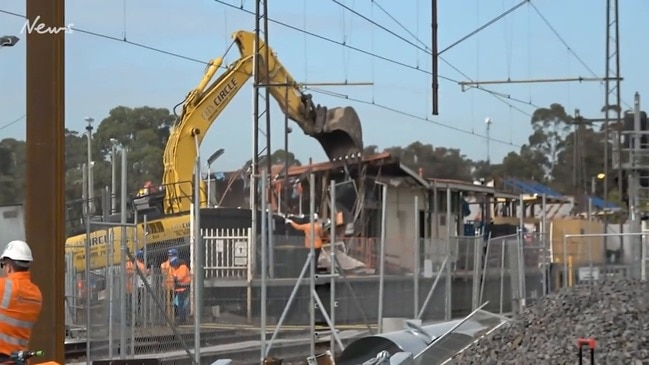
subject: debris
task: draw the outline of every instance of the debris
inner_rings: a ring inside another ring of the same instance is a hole
[[[557,293],[543,298],[533,305],[526,308],[520,317],[486,337],[454,359],[452,364],[503,364],[574,364],[578,357],[578,339],[583,338],[594,339],[596,344],[595,353],[595,363],[608,364],[645,364],[644,360],[649,359],[649,283],[629,280],[619,280],[595,284],[591,287],[577,287],[563,289]]]

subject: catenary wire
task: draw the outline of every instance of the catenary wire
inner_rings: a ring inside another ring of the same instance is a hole
[[[306,88],[313,92],[351,101],[362,104],[371,105],[379,108],[388,111],[410,118],[419,120],[433,124],[447,129],[485,139],[489,138],[489,141],[520,148],[521,146],[505,140],[491,137],[474,132],[474,131],[465,129],[430,119],[427,116],[426,118],[394,108],[389,106],[366,100],[356,98],[346,95],[315,88]]]
[[[599,77],[588,65],[574,50],[561,35],[556,29],[549,21],[541,12],[534,3],[530,2],[532,8],[546,25],[557,38],[567,49],[569,53],[573,55],[578,62],[595,78]],[[629,109],[633,107],[626,101],[622,99],[622,103],[626,105]],[[599,84],[603,84],[602,80]]]
[[[208,62],[203,61],[192,57],[173,52],[150,46],[140,43],[127,40],[125,38],[121,38],[76,27],[72,27],[72,31],[85,34],[100,38],[111,40],[124,43],[140,48],[171,56],[182,59],[201,64],[208,65]],[[22,18],[27,19],[25,15],[1,9],[0,8],[0,13]]]
[[[418,45],[384,26],[378,23],[357,11],[340,2],[337,0],[331,0],[331,1],[363,19],[364,20],[375,26],[425,53],[430,53],[431,49],[427,45],[422,46]],[[515,98],[513,98],[509,95],[505,96],[504,95],[485,88],[478,85],[472,87],[482,91],[521,103],[533,106],[539,108],[530,102]],[[462,76],[471,81],[473,80],[451,63],[438,54],[439,59]],[[438,75],[438,77],[448,81],[459,83],[459,81]],[[415,66],[412,67],[420,71],[425,71]],[[399,21],[398,23],[401,27],[406,28]],[[421,43],[423,43],[418,37],[414,37]],[[425,72],[431,76],[432,72]],[[496,20],[502,18],[502,16],[496,18]],[[510,105],[506,101],[505,104]],[[494,22],[490,22],[491,25]],[[523,4],[522,2],[519,6]]]
[[[508,94],[502,93],[487,89],[479,85],[475,85],[471,87],[488,93],[515,110],[520,111],[520,109],[515,107],[503,99],[511,100],[516,102],[537,108],[541,108],[530,100],[528,101],[513,97]],[[402,29],[424,47],[424,52],[433,52],[419,37],[415,35],[401,22],[393,16],[375,0],[372,0],[372,3],[377,6],[380,10],[390,18]],[[440,56],[439,58],[452,69],[469,81],[473,82],[472,78],[455,66]],[[459,83],[461,81],[438,75],[438,77],[451,82]],[[392,31],[386,30],[387,31],[403,40],[403,38]],[[433,73],[420,70],[430,75]],[[412,44],[409,40],[408,43]],[[417,45],[416,47],[421,50]],[[373,21],[367,20],[373,23]]]
[[[310,36],[330,43],[338,45],[386,62],[430,75],[432,74],[431,72],[403,62],[384,56],[356,47],[335,40],[313,32],[308,31],[275,19],[268,17],[268,21],[281,26]],[[538,108],[538,107],[527,101],[512,97],[513,96],[501,93],[481,87],[473,87],[482,91],[496,96],[498,101],[499,100],[510,107],[512,105],[504,99]],[[218,3],[227,6],[231,8],[236,9],[254,16],[254,12],[246,9],[226,2],[221,0],[212,0]],[[458,84],[461,81],[441,75],[438,75],[439,78],[448,81]],[[452,68],[455,67],[449,63],[448,65]]]
[[[0,130],[3,130],[25,119],[26,117],[26,115],[22,115],[22,116],[16,119],[1,126],[0,125]]]
[[[472,135],[481,138],[487,138],[487,136],[474,133],[474,132],[436,121],[418,116],[389,106],[370,101],[354,98],[347,95],[337,94],[315,89],[309,89],[315,92],[340,98],[359,103],[373,106],[415,119],[424,121],[459,132]],[[125,40],[120,38],[74,27],[73,30],[77,32],[101,38],[129,44],[138,47],[193,62],[204,64],[208,64],[207,62],[180,54],[160,49],[139,43]],[[517,147],[521,146],[506,141],[493,138],[490,138],[491,141]],[[0,127],[0,130],[8,127],[24,119],[25,115]],[[13,16],[25,18],[25,16],[20,14],[0,9],[0,13],[8,14]],[[511,107],[520,112],[529,116],[527,112],[508,104]],[[505,96],[498,96],[494,92],[494,96],[505,98]]]

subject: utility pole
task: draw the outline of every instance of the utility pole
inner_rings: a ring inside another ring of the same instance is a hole
[[[92,124],[95,120],[89,116],[84,119],[87,124],[86,128],[87,134],[87,165],[88,173],[87,171],[88,181],[88,192],[87,199],[88,197],[89,216],[95,212],[94,195],[94,180],[92,156],[92,132],[93,128]]]
[[[118,141],[114,138],[110,138],[111,146],[111,201],[110,214],[116,213],[117,204],[116,195],[116,169],[117,165],[116,160],[117,147]]]
[[[605,86],[606,91],[605,104],[603,110],[605,115],[604,134],[605,141],[604,164],[604,171],[605,177],[603,183],[604,189],[603,198],[606,205],[608,202],[608,179],[611,175],[609,169],[609,158],[612,157],[612,167],[618,169],[618,192],[622,197],[623,179],[622,169],[621,138],[622,129],[621,122],[621,100],[620,77],[619,16],[618,0],[606,0],[606,25]],[[615,113],[614,115],[617,129],[616,137],[613,143],[613,154],[609,156],[609,151],[611,111]],[[604,214],[604,233],[608,232],[608,214]],[[620,233],[623,233],[623,221],[620,219]],[[607,238],[604,234],[604,244],[606,250],[607,248]],[[613,77],[614,81],[610,82]],[[625,245],[621,245],[622,249]]]
[[[490,165],[490,127],[492,123],[493,123],[491,118],[487,117],[485,120],[486,130],[486,141],[487,153],[486,155],[487,165]]]
[[[65,76],[64,57],[65,32],[45,34],[29,31],[26,36],[26,137],[25,200],[25,228],[27,241],[31,246],[35,263],[30,270],[32,279],[40,288],[42,293],[42,312],[32,331],[30,346],[44,351],[45,355],[42,361],[53,361],[64,364],[65,318],[65,202],[64,196],[65,186],[65,137]],[[39,23],[55,28],[65,27],[65,0],[46,1],[25,1],[27,18],[32,24]],[[48,178],[44,184],[43,177]]]

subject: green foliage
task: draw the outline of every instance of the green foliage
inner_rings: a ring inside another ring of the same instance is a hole
[[[471,161],[457,149],[435,146],[418,141],[404,147],[396,146],[384,149],[401,158],[402,162],[416,171],[421,168],[426,176],[449,179],[466,180],[482,178],[513,177],[544,182],[567,194],[578,194],[590,191],[591,178],[603,171],[603,158],[605,145],[602,132],[584,124],[570,116],[560,104],[553,104],[546,108],[541,108],[535,111],[530,121],[533,131],[525,145],[519,151],[510,152],[501,162]],[[134,108],[120,106],[111,110],[94,131],[91,151],[94,162],[94,183],[95,196],[99,196],[99,191],[111,185],[111,150],[114,142],[128,148],[128,193],[135,193],[147,180],[158,184],[162,179],[163,169],[162,158],[169,132],[176,118],[167,109],[146,107]],[[12,139],[0,140],[0,205],[21,202],[24,195],[25,142]],[[66,199],[70,201],[81,198],[83,177],[81,166],[87,162],[87,131],[78,131],[65,130]],[[288,160],[290,165],[300,165],[294,154],[280,149],[271,154],[271,164],[283,164]],[[365,148],[365,153],[372,154],[381,151],[377,146],[371,145]],[[619,197],[613,182],[609,183],[611,198]],[[121,169],[121,157],[118,151],[116,165],[118,176]],[[596,190],[601,196],[603,184],[597,183]],[[266,156],[260,156],[260,166],[266,165]]]

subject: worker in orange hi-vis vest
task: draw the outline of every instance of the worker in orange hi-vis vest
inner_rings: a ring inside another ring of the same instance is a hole
[[[171,266],[170,262],[173,257],[178,257],[178,250],[174,248],[168,250],[168,259],[160,265],[162,277],[162,284],[164,288],[165,298],[166,312],[169,318],[173,318],[174,316],[173,296],[174,288],[174,279],[171,270]]]
[[[315,253],[314,261],[317,269],[317,266],[322,247],[323,241],[327,238],[323,228],[323,223],[318,219],[318,215],[314,213],[313,224],[313,231],[315,235],[312,240],[311,236],[312,228],[312,223],[308,222],[303,224],[298,224],[290,219],[286,219],[286,223],[290,224],[294,229],[304,232],[305,236],[304,247],[310,249],[313,241],[313,245]]]
[[[191,275],[188,266],[177,257],[174,257],[170,260],[171,270],[174,280],[174,302],[178,319],[181,324],[187,322],[188,311],[189,307],[189,299],[191,279]]]
[[[142,283],[139,276],[136,272],[134,263],[129,260],[126,263],[127,285],[126,283],[127,301],[127,305],[130,306],[133,302],[132,296],[134,292],[135,283]],[[144,263],[144,253],[142,250],[138,250],[136,254],[136,263],[138,268],[145,277],[149,275],[148,270]],[[144,292],[143,283],[138,286],[136,301],[136,315],[141,312],[142,298]],[[127,309],[127,316],[132,312],[132,308]],[[129,324],[134,321],[129,320]]]
[[[31,249],[24,241],[10,241],[0,257],[0,265],[4,275],[0,280],[0,362],[14,363],[9,358],[13,351],[27,351],[32,331],[32,328],[39,316],[42,306],[42,295],[40,289],[31,280],[29,269],[33,260]]]

